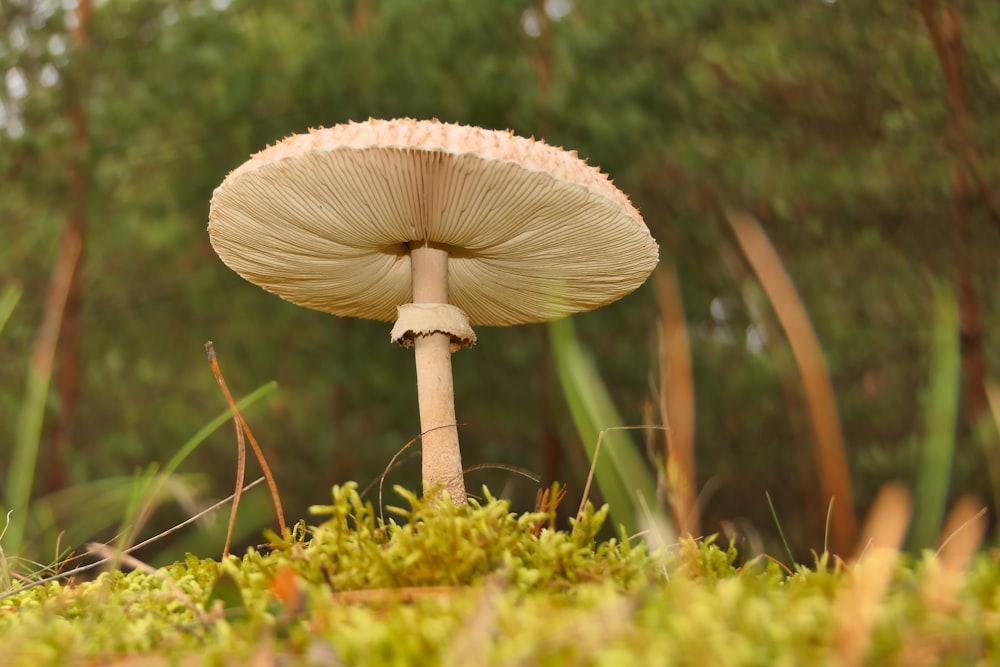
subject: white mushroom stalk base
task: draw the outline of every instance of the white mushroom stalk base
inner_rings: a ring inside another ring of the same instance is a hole
[[[452,352],[465,345],[471,345],[475,338],[464,315],[458,308],[448,305],[448,252],[444,249],[415,245],[410,249],[412,272],[412,305],[400,308],[400,318],[392,334],[393,339],[404,344],[412,342],[415,352],[422,445],[422,477],[425,488],[439,488],[447,493],[455,504],[465,504],[467,500],[455,412],[451,357]],[[420,316],[427,320],[424,324],[416,325],[404,323],[403,313]]]

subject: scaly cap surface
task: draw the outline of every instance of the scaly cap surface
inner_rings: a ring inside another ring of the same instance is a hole
[[[212,245],[225,263],[244,278],[299,305],[344,316],[394,321],[399,307],[411,300],[411,272],[407,243],[426,243],[449,250],[449,302],[465,311],[473,325],[507,325],[551,320],[611,303],[642,285],[658,261],[658,248],[638,212],[606,176],[577,157],[576,153],[501,131],[438,122],[401,119],[350,123],[291,136],[260,152],[231,172],[215,192],[210,205],[209,232]]]

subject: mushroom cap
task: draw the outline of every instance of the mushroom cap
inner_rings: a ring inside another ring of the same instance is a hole
[[[258,153],[230,173],[212,195],[208,229],[212,245],[224,263],[247,280],[296,304],[339,315],[394,321],[398,306],[411,302],[410,244],[429,244],[449,251],[448,290],[450,303],[464,310],[473,325],[506,325],[546,321],[602,306],[629,294],[644,282],[658,261],[658,246],[628,198],[603,174],[570,152],[502,131],[430,121],[398,120],[342,124],[288,137]]]

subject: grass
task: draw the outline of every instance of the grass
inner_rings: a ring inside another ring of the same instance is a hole
[[[550,326],[553,354],[565,396],[607,505],[598,510],[587,503],[566,530],[555,527],[556,508],[518,515],[485,491],[486,501],[459,508],[425,502],[403,489],[388,522],[348,484],[334,489],[331,504],[314,508],[316,523],[269,535],[270,547],[216,561],[192,556],[157,570],[133,558],[128,549],[156,500],[182,482],[179,467],[192,450],[232,415],[227,410],[193,437],[163,469],[79,489],[82,496],[103,498],[107,506],[129,506],[118,542],[88,548],[112,567],[92,581],[54,580],[35,586],[48,568],[14,568],[11,545],[23,545],[24,517],[0,541],[0,637],[5,665],[261,664],[600,665],[994,664],[1000,661],[1000,556],[979,550],[985,529],[984,514],[975,502],[963,498],[945,518],[958,390],[954,302],[946,287],[936,287],[932,366],[925,403],[925,444],[919,469],[914,512],[905,489],[889,484],[878,497],[857,542],[843,516],[853,508],[832,501],[850,497],[850,480],[842,475],[843,444],[828,372],[814,331],[778,258],[753,220],[729,221],[754,273],[771,299],[797,360],[815,437],[820,478],[826,472],[827,535],[812,565],[795,564],[773,504],[771,509],[790,562],[719,546],[713,538],[673,540],[673,530],[698,512],[693,493],[678,504],[678,472],[693,485],[693,426],[684,446],[665,438],[664,454],[650,466],[628,434],[630,429],[669,430],[682,424],[693,404],[671,416],[669,403],[659,405],[663,426],[623,426],[610,393],[568,319]],[[29,373],[24,413],[32,417],[15,446],[14,468],[28,470],[51,369],[44,364]],[[683,370],[687,344],[669,348],[660,341],[660,400],[686,392]],[[32,517],[57,516],[57,507],[77,507],[70,492],[66,500],[36,499],[31,506]],[[20,292],[10,287],[0,297],[0,332],[12,313]],[[597,541],[599,530],[610,518],[618,528],[616,539]],[[665,331],[685,326],[679,309],[662,323]],[[241,408],[274,388],[272,382],[239,403]],[[837,549],[827,552],[827,541],[840,525]],[[7,487],[8,500],[31,492]],[[911,529],[909,554],[899,549]]]
[[[216,561],[192,556],[156,570],[117,546],[93,545],[89,550],[113,566],[91,581],[54,580],[35,586],[5,571],[0,601],[0,640],[6,665],[102,665],[245,664],[602,665],[993,664],[1000,659],[1000,644],[993,629],[1000,623],[1000,569],[996,553],[978,552],[986,522],[975,503],[962,502],[945,521],[939,550],[914,557],[899,551],[911,519],[909,494],[894,485],[882,491],[862,532],[860,557],[850,562],[823,551],[809,567],[764,556],[750,559],[709,539],[670,543],[637,537],[622,516],[638,523],[643,509],[627,471],[642,462],[619,423],[610,396],[570,328],[553,336],[565,386],[576,387],[574,417],[591,430],[597,478],[620,483],[623,510],[585,505],[567,530],[557,528],[555,507],[518,515],[484,489],[485,502],[459,507],[425,501],[398,487],[401,506],[388,508],[389,520],[358,494],[354,484],[334,488],[331,504],[313,508],[314,525],[301,521],[281,536],[269,534],[270,547]],[[137,478],[133,508],[208,435],[230,417],[225,412],[190,440],[160,474]],[[619,527],[617,538],[599,541],[597,537],[610,516]],[[656,484],[648,470],[634,469],[643,486]],[[626,458],[599,455],[600,444]],[[274,389],[268,384],[242,403]]]
[[[119,548],[130,546],[156,506],[172,498],[184,504],[193,495],[198,478],[194,475],[180,474],[181,465],[213,433],[233,418],[228,407],[214,417],[193,435],[162,468],[152,466],[131,476],[112,477],[74,485],[31,501],[24,513],[33,519],[25,524],[31,529],[21,533],[16,541],[6,532],[0,537],[0,567],[6,576],[30,574],[42,567],[38,561],[50,562],[54,565],[66,555],[65,545],[77,546],[81,540],[102,532],[120,521]],[[240,410],[246,408],[277,390],[277,383],[272,381],[264,384],[235,403]],[[18,512],[16,508],[9,510],[12,516]]]
[[[857,541],[852,484],[843,436],[832,381],[822,348],[805,306],[777,251],[771,243],[759,221],[745,212],[729,211],[725,216],[742,251],[772,306],[796,362],[804,395],[805,410],[811,427],[811,443],[817,468],[822,506],[833,508],[828,525],[833,549],[840,554],[847,554]]]
[[[157,504],[170,497],[183,501],[192,495],[191,476],[177,475],[180,465],[217,429],[234,413],[242,420],[240,411],[276,389],[276,382],[266,383],[237,403],[223,386],[230,409],[220,414],[189,439],[162,469],[153,464],[131,476],[113,477],[70,486],[44,497],[33,497],[33,487],[41,444],[41,438],[63,307],[69,285],[65,271],[56,271],[53,280],[55,286],[46,305],[42,322],[36,335],[26,374],[24,395],[21,400],[16,429],[3,488],[3,527],[0,535],[0,581],[41,565],[34,559],[43,558],[44,545],[54,550],[54,564],[67,554],[62,539],[68,526],[72,536],[98,534],[116,521],[117,508],[126,508],[117,546],[122,550],[131,544]],[[10,283],[0,293],[0,335],[10,320],[23,293],[20,283]],[[224,386],[216,364],[212,370]],[[251,435],[251,442],[260,457]]]
[[[940,530],[948,497],[955,452],[955,434],[957,429],[961,371],[958,309],[951,291],[945,286],[933,283],[935,318],[933,324],[931,359],[931,372],[924,401],[925,431],[918,474],[915,485],[917,506],[916,518],[910,537],[911,547],[915,549],[931,548]]]
[[[219,562],[194,558],[155,571],[132,562],[133,572],[106,572],[88,583],[39,586],[0,600],[0,638],[6,665],[165,665],[169,664],[402,665],[600,665],[995,664],[1000,658],[1000,643],[992,630],[1000,620],[1000,574],[995,557],[983,553],[955,570],[955,559],[929,553],[914,561],[881,544],[851,563],[821,556],[812,568],[798,567],[790,574],[766,558],[737,566],[738,553],[709,541],[688,540],[656,552],[628,539],[595,540],[609,509],[588,506],[566,531],[551,526],[551,513],[512,514],[507,503],[493,498],[465,507],[428,503],[398,488],[402,502],[388,522],[348,484],[334,489],[331,504],[314,508],[315,525],[298,524],[291,536],[266,553],[255,551]]]
[[[549,332],[552,343],[553,356],[562,389],[581,440],[593,464],[593,470],[602,494],[612,508],[617,523],[624,525],[630,533],[635,533],[659,504],[656,492],[656,482],[649,465],[629,437],[612,399],[598,372],[591,356],[579,343],[571,318],[549,323]]]

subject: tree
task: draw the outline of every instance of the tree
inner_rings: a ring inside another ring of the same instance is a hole
[[[279,394],[249,415],[260,440],[271,449],[282,488],[303,489],[299,498],[287,498],[289,516],[302,515],[323,488],[346,479],[373,480],[417,430],[407,365],[390,347],[370,344],[387,332],[376,323],[338,321],[286,305],[232,276],[212,255],[203,229],[211,190],[250,153],[291,132],[371,115],[431,117],[511,129],[580,151],[631,194],[677,271],[691,343],[697,418],[694,433],[707,532],[727,521],[770,533],[772,521],[762,493],[773,492],[784,529],[800,551],[821,546],[827,507],[818,496],[801,389],[787,344],[720,211],[729,207],[750,211],[762,222],[803,299],[831,368],[860,513],[886,478],[913,479],[929,356],[932,304],[927,275],[980,296],[981,362],[969,354],[965,375],[972,388],[998,374],[996,236],[990,195],[1000,180],[1000,140],[990,113],[1000,102],[996,41],[1000,11],[990,3],[851,3],[814,0],[736,0],[720,3],[645,0],[624,6],[600,1],[480,3],[460,0],[299,2],[172,0],[99,2],[88,24],[89,47],[75,46],[65,28],[66,11],[48,3],[3,1],[0,60],[7,81],[0,146],[0,178],[17,186],[0,190],[0,266],[25,284],[25,297],[0,341],[0,417],[2,424],[14,419],[65,212],[76,205],[89,223],[82,275],[81,389],[69,446],[60,456],[70,482],[116,474],[166,456],[223,406],[201,355],[202,342],[213,338],[236,394],[277,378]],[[535,444],[544,437],[573,441],[562,399],[545,385],[542,332],[530,328],[483,333],[475,371],[457,357],[455,382],[470,462],[503,462],[540,470]],[[651,288],[578,321],[627,420],[641,424],[655,352],[656,309]],[[956,490],[989,491],[981,455],[967,434],[983,403],[971,387],[955,472]],[[951,14],[959,17],[965,129],[957,131],[954,81],[932,36]],[[207,485],[217,494],[231,482],[231,435],[221,432],[196,454],[190,469],[209,471]],[[85,202],[63,185],[75,148],[67,103],[76,95],[86,119]],[[565,447],[565,460],[545,464],[579,491],[588,465],[576,447]],[[954,173],[963,174],[973,202],[961,245],[956,243]],[[416,465],[405,456],[389,478],[416,488]],[[468,487],[511,481],[508,474],[474,472]],[[529,504],[535,493],[527,481],[513,494]],[[633,344],[616,345],[625,329]]]

